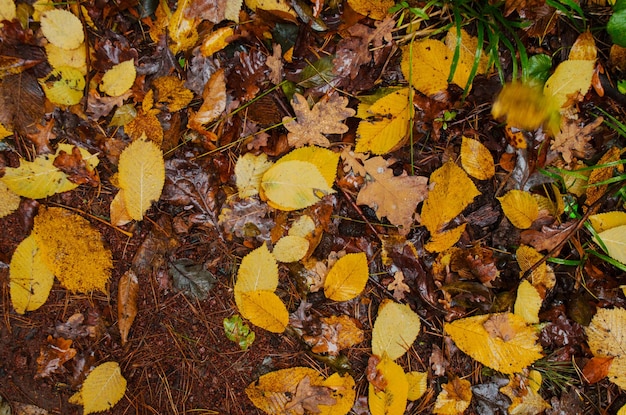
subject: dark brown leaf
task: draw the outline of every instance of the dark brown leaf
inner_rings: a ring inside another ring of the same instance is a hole
[[[7,127],[22,134],[32,133],[36,133],[36,125],[39,125],[44,114],[44,94],[39,84],[34,76],[26,72],[19,74],[5,77],[0,83],[0,122]]]

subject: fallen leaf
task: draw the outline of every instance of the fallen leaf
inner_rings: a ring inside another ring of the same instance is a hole
[[[500,203],[505,215],[514,226],[519,229],[528,229],[539,216],[539,207],[537,201],[529,192],[513,189],[503,196],[497,198]]]
[[[452,57],[450,50],[443,42],[433,39],[424,39],[426,40],[415,41],[406,46],[402,47],[402,57],[401,66],[403,75],[411,84],[415,89],[428,96],[434,96],[447,89]]]
[[[234,32],[233,27],[221,27],[214,31],[204,38],[200,47],[200,51],[206,58],[221,50],[225,48],[229,44],[227,39],[233,36]]]
[[[526,379],[520,379],[521,375],[516,375],[512,376],[508,384],[500,389],[500,392],[507,396],[511,399],[511,403],[508,408],[509,414],[540,414],[551,407],[541,396],[538,392],[539,386],[541,383],[541,375],[535,371],[530,372],[539,374],[539,382],[533,381],[531,373]]]
[[[421,322],[419,317],[408,305],[396,303],[390,300],[384,300],[380,305],[378,313],[372,332],[372,353],[381,357],[386,356],[393,360],[397,359],[404,355],[412,345],[420,331],[421,326]]]
[[[607,376],[609,372],[612,363],[614,359],[614,356],[595,356],[587,362],[583,368],[582,373],[584,380],[589,384],[593,384],[598,382]]]
[[[606,191],[608,184],[597,185],[597,184],[605,181],[611,178],[615,168],[619,171],[623,171],[623,167],[621,165],[616,167],[605,167],[593,169],[589,175],[589,178],[587,182],[585,205],[590,206],[603,196]],[[597,162],[596,165],[598,166],[618,161],[620,158],[621,150],[613,145]]]
[[[55,9],[44,12],[41,16],[40,21],[42,32],[49,42],[61,48],[69,50],[78,48],[84,41],[84,29],[80,20],[73,14],[66,10],[58,9]]]
[[[242,316],[255,325],[271,332],[278,333],[284,332],[289,321],[289,314],[284,304],[278,296],[273,291],[259,290],[244,292],[239,293],[235,298],[237,306]]]
[[[66,106],[74,105],[79,103],[83,97],[86,83],[84,75],[77,69],[69,66],[65,66],[54,69],[46,77],[38,80],[47,98],[54,104]]]
[[[622,225],[604,231],[598,234],[594,239],[595,243],[599,243],[598,240],[601,240],[607,250],[608,255],[612,258],[626,265],[626,225]]]
[[[337,167],[340,155],[328,149],[314,146],[305,146],[294,150],[279,159],[276,163],[277,164],[288,161],[302,161],[314,164],[325,179],[328,186],[332,187],[335,181],[337,174]]]
[[[93,164],[98,162],[97,158],[92,157],[89,153],[89,160],[85,160],[82,155],[86,152],[78,147],[74,146],[69,154],[64,149],[59,149],[58,154],[54,159],[53,166],[57,168],[66,174],[68,180],[79,185],[84,184],[88,184],[92,186],[98,186],[100,182],[93,166]]]
[[[332,267],[326,276],[324,287],[324,293],[327,298],[336,301],[347,301],[352,299],[359,295],[364,289],[369,277],[369,269],[366,254],[362,253],[356,253],[348,254],[340,258]]]
[[[156,105],[173,113],[187,107],[193,98],[193,93],[184,86],[184,81],[173,76],[164,76],[154,80],[152,85],[155,87],[155,101]]]
[[[202,94],[203,102],[198,111],[191,116],[188,123],[188,127],[193,129],[203,134],[206,130],[204,126],[217,119],[223,113],[226,108],[227,95],[226,94],[226,82],[223,68],[213,73],[205,85]]]
[[[346,315],[337,316],[333,316],[321,318],[321,333],[316,336],[305,335],[303,338],[308,345],[311,346],[311,351],[318,354],[323,353],[333,356],[338,356],[340,351],[361,343],[364,339],[364,332],[359,327],[358,321]]]
[[[50,64],[55,69],[60,67],[67,66],[78,69],[83,75],[87,74],[86,56],[87,52],[87,46],[83,43],[75,49],[65,49],[57,46],[52,43],[48,43],[45,47],[47,57]]]
[[[607,309],[602,308],[597,311],[590,324],[585,331],[587,338],[587,342],[591,351],[594,356],[603,357],[614,357],[608,371],[608,379],[622,388],[626,388],[626,357],[623,352],[626,347],[626,310],[622,308]]]
[[[593,215],[589,215],[589,220],[594,230],[598,233],[604,232],[605,231],[622,225],[626,225],[626,212],[622,211],[612,211]]]
[[[110,96],[117,97],[124,95],[134,84],[136,77],[136,71],[133,59],[115,65],[104,74],[102,78],[102,82],[100,86],[100,90]]]
[[[37,309],[46,302],[54,282],[54,274],[48,267],[44,260],[40,249],[34,237],[30,235],[19,244],[13,254],[9,267],[9,283],[11,300],[13,307],[17,313],[22,314],[28,311],[32,311]]]
[[[63,366],[66,362],[72,359],[76,355],[77,350],[70,347],[72,343],[72,340],[61,338],[54,338],[49,334],[46,341],[46,345],[41,347],[40,354],[37,360],[37,372],[35,375],[35,379],[40,379],[45,378],[57,373],[62,373],[66,370]]]
[[[480,141],[468,138],[463,135],[461,147],[461,163],[465,171],[471,176],[480,180],[485,180],[489,179],[495,175],[495,167],[493,157],[489,151]]]
[[[122,345],[124,345],[127,341],[129,333],[138,311],[137,300],[138,300],[139,286],[138,280],[133,270],[127,270],[120,278],[118,285],[118,305],[117,309],[118,315],[118,326],[120,333]]]
[[[239,157],[235,166],[235,173],[236,183],[240,198],[243,199],[258,194],[263,174],[274,164],[268,160],[267,155],[263,153],[257,156],[251,153],[247,153]]]
[[[380,374],[384,382],[384,389],[378,390],[374,384],[369,383],[368,400],[369,408],[372,415],[403,414],[406,408],[409,389],[409,384],[403,369],[389,357],[384,356],[376,366],[376,369]]]
[[[423,396],[427,389],[427,383],[428,373],[422,372],[413,371],[405,374],[406,376],[409,387],[407,398],[410,401],[414,401],[418,399]]]
[[[550,146],[551,150],[559,152],[567,164],[571,163],[576,159],[586,160],[591,156],[594,150],[590,142],[593,138],[592,134],[604,121],[603,117],[597,117],[594,121],[584,126],[576,120],[565,120],[561,127],[561,131],[556,135]]]
[[[539,313],[543,300],[537,289],[528,281],[524,280],[518,285],[517,295],[514,306],[514,314],[515,314],[523,318],[528,324],[537,324],[540,322],[539,317]]]
[[[235,315],[224,319],[223,322],[224,330],[227,338],[232,341],[238,344],[241,350],[245,351],[255,341],[255,333],[251,330],[247,324],[245,324],[239,315]]]
[[[472,396],[471,383],[467,380],[454,377],[448,381],[449,382],[442,385],[442,390],[437,397],[433,411],[434,414],[449,415],[453,415],[462,414],[469,406]]]
[[[591,82],[595,66],[595,62],[590,60],[568,60],[560,63],[557,67],[555,71],[546,82],[544,86],[544,94],[552,99],[557,108],[561,108],[567,105],[569,106],[578,101],[585,95],[591,86]]]
[[[410,288],[404,281],[404,276],[402,271],[397,271],[394,275],[394,281],[390,283],[387,287],[387,289],[393,291],[394,298],[398,301],[402,301],[405,297],[405,293],[410,293]]]
[[[293,235],[286,235],[278,240],[275,245],[273,251],[274,256],[278,262],[289,263],[300,261],[307,253],[309,249],[309,241],[304,237]]]
[[[20,196],[15,193],[11,190],[8,187],[3,181],[0,181],[0,199],[2,202],[0,205],[0,218],[6,217],[14,212],[18,209],[21,200]]]
[[[117,362],[107,362],[98,366],[91,371],[85,380],[80,390],[69,398],[69,402],[74,404],[83,406],[84,414],[106,411],[112,408],[125,395],[127,382],[121,373],[121,370]]]
[[[348,5],[355,11],[360,14],[371,18],[375,20],[380,20],[384,19],[387,15],[389,10],[394,4],[393,0],[348,0]]]

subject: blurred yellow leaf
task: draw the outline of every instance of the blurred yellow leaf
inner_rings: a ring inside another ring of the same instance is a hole
[[[130,217],[136,220],[142,220],[144,215],[154,201],[158,200],[161,194],[165,180],[165,167],[162,153],[159,147],[151,141],[136,140],[127,147],[121,153],[118,166],[119,176],[119,187],[124,190],[124,195],[125,206]]]
[[[608,252],[607,252],[610,257],[626,265],[626,225],[622,225],[604,231],[598,234],[596,238],[594,235],[594,240],[597,244],[599,239],[602,241]]]
[[[366,254],[361,252],[344,255],[336,262],[327,274],[324,285],[324,292],[326,297],[335,301],[347,301],[352,299],[359,295],[363,290],[367,282],[369,275],[369,271]]]
[[[12,191],[4,182],[0,180],[0,218],[2,218],[9,215],[18,209],[21,200],[20,196]]]
[[[597,57],[597,49],[593,35],[588,31],[580,34],[572,46],[569,53],[568,58],[570,60],[584,60],[595,61]]]
[[[408,305],[396,303],[390,300],[384,300],[380,305],[378,313],[372,332],[372,353],[380,357],[387,356],[393,360],[397,359],[405,354],[412,345],[420,331],[421,325],[419,317]]]
[[[574,103],[579,101],[587,92],[591,86],[592,79],[595,67],[595,61],[591,60],[568,60],[560,63],[557,67],[555,71],[546,82],[544,86],[544,94],[552,98],[556,108],[563,108],[567,103],[569,107]]]
[[[200,51],[204,57],[209,57],[220,50],[224,49],[228,44],[227,38],[233,36],[234,32],[233,27],[223,27],[217,29],[204,38],[200,47]]]
[[[12,257],[9,267],[10,289],[11,300],[14,308],[17,313],[22,314],[26,312],[35,310],[45,303],[54,282],[54,275],[43,260],[41,252],[35,240],[34,236],[30,235],[19,244]]]
[[[468,408],[472,398],[471,383],[467,380],[454,377],[447,383],[442,385],[442,390],[437,397],[433,411],[434,414],[449,415],[455,415],[462,414]]]
[[[70,397],[69,402],[78,405],[82,405],[84,409],[83,414],[87,414],[106,411],[112,408],[125,395],[127,382],[121,373],[121,370],[117,362],[107,362],[98,366],[91,371],[83,383],[80,391]]]
[[[325,179],[328,187],[332,187],[335,181],[337,173],[337,167],[340,155],[328,149],[315,146],[303,146],[305,147],[297,148],[279,159],[276,163],[277,164],[284,162],[297,160],[314,164]]]
[[[626,310],[622,308],[606,309],[602,308],[597,311],[590,324],[585,330],[589,347],[594,356],[601,357],[614,357],[608,372],[608,377],[610,381],[618,385],[621,389],[626,389],[626,357],[623,352],[626,348]]]
[[[520,229],[528,229],[539,216],[539,209],[537,201],[530,193],[514,189],[503,196],[497,198],[500,202],[505,215],[514,226]]]
[[[384,390],[379,390],[371,383],[369,384],[368,399],[368,403],[371,415],[386,415],[403,414],[406,408],[409,390],[409,383],[402,367],[396,363],[390,358],[385,355],[376,366],[376,369],[382,377],[385,384]]]
[[[242,292],[235,297],[237,306],[242,316],[247,319],[253,324],[271,332],[278,333],[283,333],[289,321],[289,314],[284,304],[281,300],[274,292],[265,290],[256,290],[248,292]]]
[[[415,41],[408,45],[401,48],[402,54],[401,68],[405,79],[409,80],[414,88],[419,91],[428,96],[432,96],[446,90],[448,86],[448,79],[453,55],[450,50],[443,42],[433,39],[424,39],[426,40]]]
[[[413,112],[413,104],[409,101],[410,88],[405,88],[386,95],[375,102],[366,110],[364,115],[373,119],[365,119],[360,122],[357,131],[357,141],[354,151],[361,153],[386,154],[403,144],[409,131],[409,121]]]
[[[102,78],[102,82],[100,86],[100,90],[110,96],[116,97],[124,94],[133,86],[136,76],[136,71],[133,58],[115,65],[104,74]]]
[[[394,0],[348,0],[348,4],[353,10],[362,15],[367,16],[375,20],[382,20],[388,15],[388,11],[394,4]]]
[[[540,293],[529,281],[525,280],[520,283],[518,287],[516,300],[514,306],[514,314],[520,316],[529,324],[535,324],[539,323],[539,313],[542,303],[542,299]]]
[[[461,163],[465,171],[471,176],[480,180],[487,180],[494,176],[495,172],[495,167],[493,157],[489,151],[480,141],[462,136],[461,155]]]
[[[79,69],[68,66],[62,66],[55,69],[49,73],[47,77],[38,80],[47,98],[54,104],[68,106],[78,104],[81,100],[83,96],[85,87],[85,78]]]
[[[537,333],[534,328],[528,326],[523,318],[510,313],[503,313],[499,314],[488,314],[460,319],[453,322],[444,324],[444,330],[462,351],[484,365],[506,374],[510,374],[521,371],[526,367],[542,357],[542,348],[537,343]]]
[[[84,29],[80,19],[70,12],[62,9],[53,9],[45,12],[41,15],[40,22],[42,32],[49,42],[61,48],[69,50],[78,48],[84,42]]]
[[[267,156],[264,152],[257,156],[252,153],[247,153],[242,156],[239,156],[235,166],[235,176],[239,197],[242,199],[258,194],[263,174],[271,167],[273,163],[269,161]]]
[[[0,0],[0,21],[5,20],[12,21],[17,15],[15,2],[12,0]],[[1,23],[0,27],[2,27]]]
[[[106,285],[109,279],[113,264],[111,251],[104,246],[100,232],[91,226],[87,220],[63,208],[46,208],[42,206],[34,220],[33,235],[40,250],[45,263],[65,288],[72,292],[86,293],[95,290],[107,293]]]
[[[406,374],[407,381],[409,385],[407,399],[410,401],[414,401],[420,398],[426,392],[427,388],[427,384],[428,372],[421,372],[413,371]]]
[[[274,10],[284,12],[296,17],[296,13],[290,5],[290,2],[287,0],[245,0],[246,6],[252,10],[256,11],[257,9],[268,10]]]
[[[626,212],[622,211],[613,211],[592,215],[590,215],[589,218],[592,226],[596,232],[600,233],[612,228],[623,225],[626,225]]]
[[[158,78],[153,81],[153,85],[156,90],[156,103],[165,108],[170,112],[175,112],[187,107],[195,94],[184,86],[185,81],[173,76],[164,76]]]
[[[304,237],[292,235],[288,235],[279,239],[276,243],[272,252],[277,261],[285,263],[297,262],[305,256],[309,248],[309,241]]]

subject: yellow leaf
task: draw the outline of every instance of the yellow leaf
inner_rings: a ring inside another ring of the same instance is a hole
[[[453,415],[462,414],[468,408],[472,398],[471,383],[465,379],[461,379],[457,377],[453,377],[448,383],[442,385],[442,390],[437,397],[433,411],[434,414],[449,415]]]
[[[294,150],[279,159],[276,163],[277,165],[283,162],[296,160],[314,164],[325,179],[328,186],[332,187],[336,178],[338,161],[339,161],[340,154],[327,149],[315,146],[306,146]]]
[[[38,199],[75,189],[79,185],[70,181],[66,174],[53,165],[55,158],[63,151],[71,155],[73,146],[66,144],[59,144],[55,155],[42,155],[38,157],[32,162],[21,160],[19,168],[5,168],[5,174],[0,180],[12,191],[18,195],[29,198]],[[93,171],[98,164],[99,160],[96,155],[92,155],[84,149],[78,148],[87,165],[88,170]]]
[[[166,76],[155,79],[153,85],[156,89],[157,98],[156,102],[162,106],[166,107],[169,112],[175,112],[187,107],[193,98],[193,92],[183,86],[185,81],[172,76]]]
[[[352,299],[359,295],[363,290],[367,282],[369,276],[369,272],[366,254],[361,252],[344,255],[336,262],[327,274],[324,285],[324,292],[326,297],[335,301],[347,301]]]
[[[407,398],[410,401],[414,401],[420,398],[426,392],[427,388],[427,380],[428,374],[425,372],[421,372],[413,371],[405,374],[406,376],[409,387]]]
[[[305,256],[309,248],[309,242],[305,237],[291,235],[287,235],[279,239],[276,243],[273,250],[273,254],[277,261],[285,263],[297,262]]]
[[[520,229],[528,229],[538,217],[539,213],[539,209],[537,201],[530,193],[515,189],[510,191],[502,197],[497,198],[500,202],[505,215],[514,226]]]
[[[251,153],[247,153],[239,157],[235,166],[235,176],[239,197],[242,199],[258,194],[262,176],[272,165],[273,163],[269,161],[266,154],[262,152],[258,157]]]
[[[86,60],[87,47],[84,43],[75,49],[68,50],[59,47],[49,42],[45,47],[49,63],[55,69],[66,66],[78,69],[82,75],[86,75],[87,71]]]
[[[136,71],[133,58],[115,65],[104,74],[102,78],[102,82],[100,86],[100,90],[110,96],[116,97],[124,94],[133,86],[136,76]]]
[[[290,5],[290,2],[287,0],[245,0],[246,6],[252,10],[256,11],[257,9],[268,10],[274,10],[284,12],[296,17],[296,13]]]
[[[600,233],[612,228],[623,225],[626,225],[626,212],[620,211],[612,211],[599,214],[591,215],[589,218],[592,226],[596,232]]]
[[[78,48],[84,42],[84,29],[80,19],[70,12],[62,9],[54,9],[45,12],[41,15],[40,22],[42,32],[49,42],[61,48],[69,50]]]
[[[165,167],[162,153],[157,145],[150,141],[138,140],[133,142],[121,153],[118,166],[119,176],[119,187],[124,190],[124,199],[126,208],[130,217],[136,220],[141,220],[153,201],[159,200],[165,180]]]
[[[4,139],[13,135],[13,132],[11,131],[5,126],[1,123],[0,124],[0,141]]]
[[[384,390],[379,390],[371,383],[369,384],[368,399],[368,403],[371,415],[388,415],[403,414],[406,408],[409,390],[409,384],[406,376],[401,366],[388,357],[383,357],[376,367],[377,371],[381,374],[383,379],[386,384]]]
[[[12,0],[0,0],[0,21],[5,20],[12,21],[17,15],[15,2]],[[1,23],[0,27],[2,27]]]
[[[432,234],[440,233],[442,229],[446,224],[457,216],[471,203],[476,196],[480,195],[474,184],[464,171],[451,161],[449,161],[430,175],[431,189],[424,203],[421,214],[422,223],[429,231]]]
[[[55,69],[49,73],[47,77],[38,80],[47,98],[54,104],[68,106],[78,104],[81,100],[83,96],[85,85],[85,79],[80,70],[69,66],[62,66]]]
[[[543,255],[541,254],[532,247],[524,245],[521,245],[516,251],[516,258],[521,270],[520,276],[542,259]],[[545,262],[538,266],[535,270],[533,270],[530,276],[531,282],[534,287],[544,287],[545,289],[549,289],[553,288],[556,282],[555,276],[549,267],[548,267]]]
[[[413,106],[409,99],[410,91],[408,87],[384,96],[371,105],[366,112],[368,116],[375,117],[371,120],[364,119],[360,122],[357,131],[357,140],[355,151],[363,153],[368,152],[379,155],[385,154],[402,145],[409,131],[409,123],[413,110]]]
[[[618,411],[616,415],[626,415],[626,405],[623,405]]]
[[[616,168],[622,173],[624,167],[620,165],[616,167],[611,166],[593,169],[589,175],[586,190],[586,196],[585,205],[590,206],[603,196],[607,189],[608,184],[598,184],[611,178],[613,175]],[[596,163],[597,166],[618,161],[621,155],[621,150],[615,146],[612,146]]]
[[[156,116],[156,110],[146,112],[142,109],[131,121],[124,125],[124,132],[130,137],[133,142],[141,139],[152,141],[159,146],[162,144],[164,134],[163,129],[159,120]],[[145,107],[146,100],[144,100],[144,105]]]
[[[537,343],[537,333],[532,327],[528,327],[523,318],[510,313],[480,315],[457,320],[451,323],[444,323],[444,330],[462,351],[484,365],[506,374],[510,374],[521,371],[526,367],[542,357],[542,348]]]
[[[453,56],[447,46],[441,41],[433,39],[424,39],[426,40],[416,41],[406,46],[402,47],[402,55],[401,68],[405,79],[409,80],[414,88],[419,91],[428,96],[432,96],[446,90],[448,86],[448,77],[450,72],[451,62]]]
[[[561,108],[567,104],[570,106],[575,102],[579,101],[587,92],[591,86],[592,79],[595,67],[595,61],[591,60],[567,60],[559,64],[554,72],[546,82],[544,86],[544,94],[553,98],[555,104],[557,108]]]
[[[37,245],[34,237],[30,235],[19,244],[12,256],[9,269],[11,301],[16,312],[20,314],[37,309],[46,302],[54,281],[54,275],[44,262],[42,256],[41,251]]]
[[[275,291],[278,285],[279,277],[277,264],[275,258],[270,252],[267,246],[264,244],[247,254],[242,260],[237,275],[236,283],[234,288],[235,294],[260,290]]]
[[[362,15],[367,16],[375,20],[382,20],[388,15],[388,11],[394,4],[394,0],[348,0],[348,3],[353,10]]]
[[[481,52],[476,74],[483,74],[487,71],[488,57],[482,50],[482,45],[479,47],[477,38],[468,34],[464,29],[460,29],[460,35],[461,43],[459,49],[459,58],[452,82],[460,87],[465,89],[468,83],[470,74],[476,59],[476,53],[479,48]],[[454,55],[458,39],[456,30],[449,30],[445,39],[445,44],[449,48],[452,58]]]
[[[89,292],[95,290],[106,292],[106,285],[110,277],[110,272],[112,268],[112,258],[111,251],[104,247],[101,234],[85,219],[62,208],[50,208],[40,207],[39,213],[34,220],[33,232],[37,245],[41,251],[42,257],[47,266],[54,274],[65,288],[72,292]]]
[[[315,204],[325,196],[335,192],[328,184],[326,180],[319,170],[313,163],[295,160],[278,163],[268,169],[263,176],[261,182],[261,195],[268,200],[270,205],[275,208],[286,211],[302,209]]]
[[[487,180],[494,176],[495,172],[495,167],[493,157],[489,151],[480,141],[462,136],[461,155],[461,163],[465,171],[471,176],[480,180]]]
[[[126,208],[124,193],[124,190],[120,189],[111,202],[110,207],[110,220],[112,225],[117,226],[122,226],[132,221],[133,219],[128,212]]]
[[[534,286],[529,281],[525,280],[519,283],[516,300],[514,306],[514,314],[520,316],[529,324],[535,324],[539,323],[539,313],[542,303],[542,299],[540,294]]]
[[[127,382],[121,373],[121,370],[117,362],[107,362],[98,366],[91,371],[85,380],[79,392],[68,399],[70,403],[81,405],[85,408],[83,414],[87,414],[106,411],[110,409],[125,395]]]
[[[226,47],[228,43],[227,39],[233,35],[234,31],[232,27],[223,27],[216,30],[211,33],[202,41],[202,45],[200,47],[200,51],[203,56],[208,57],[221,50]]]
[[[20,196],[12,191],[4,182],[0,180],[0,219],[11,214],[18,209],[21,200]]]
[[[431,252],[442,252],[451,247],[458,242],[466,228],[466,223],[460,224],[460,226],[440,232],[431,234],[431,238],[429,242],[425,245],[425,249]]]
[[[507,396],[511,399],[511,404],[508,408],[508,413],[512,415],[524,415],[539,414],[550,408],[549,404],[545,402],[538,392],[538,387],[541,382],[539,374],[539,379],[535,379],[536,375],[532,372],[539,373],[531,370],[526,380],[519,375],[512,376],[508,384],[500,389],[500,392]],[[537,380],[539,380],[539,384],[537,384]]]
[[[126,343],[130,329],[138,311],[137,303],[139,290],[139,283],[137,277],[132,269],[123,274],[118,283],[118,305],[117,309],[118,313],[118,326],[120,333],[122,345]]]
[[[607,252],[610,257],[626,265],[626,225],[622,225],[604,231],[598,234],[594,239],[597,244],[599,238],[604,244],[608,252]]]
[[[597,49],[593,35],[588,31],[580,34],[572,46],[569,53],[568,58],[570,60],[584,60],[595,61],[597,57]]]
[[[288,235],[293,236],[300,236],[304,238],[310,235],[316,228],[315,223],[312,218],[308,215],[303,215],[294,221],[288,231]]]
[[[169,36],[171,40],[169,44],[170,49],[175,56],[180,51],[184,52],[194,46],[198,40],[199,34],[198,36],[197,28],[199,21],[195,15],[190,18],[190,17],[186,15],[185,10],[190,3],[191,5],[191,0],[184,0],[178,2],[176,11],[171,16],[167,26]]]
[[[420,331],[421,325],[419,317],[408,305],[396,303],[390,300],[384,300],[379,308],[378,315],[374,324],[372,335],[372,353],[378,356],[387,356],[393,360],[397,359],[405,354],[412,345]]]
[[[274,292],[263,290],[255,290],[257,291],[241,292],[235,297],[236,303],[241,315],[255,325],[271,332],[278,333],[283,333],[289,321],[289,314],[284,304]]]

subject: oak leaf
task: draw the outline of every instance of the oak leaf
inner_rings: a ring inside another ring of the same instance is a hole
[[[405,293],[410,293],[410,288],[404,281],[404,276],[402,271],[397,271],[394,275],[394,281],[390,283],[387,287],[387,289],[393,291],[393,295],[396,300],[401,301],[405,298]]]
[[[571,163],[575,158],[585,160],[592,154],[593,148],[590,142],[593,138],[592,134],[596,128],[600,126],[604,120],[603,117],[598,117],[592,122],[586,125],[582,125],[575,120],[566,120],[562,125],[561,131],[556,135],[550,146],[551,150],[559,152],[567,164]]]
[[[76,349],[71,348],[72,340],[61,338],[63,337],[54,338],[49,334],[46,340],[46,345],[41,347],[40,354],[37,360],[37,372],[35,375],[35,379],[39,379],[49,377],[53,374],[58,373],[63,373],[64,369],[63,364],[70,360],[76,355],[77,351]]]

